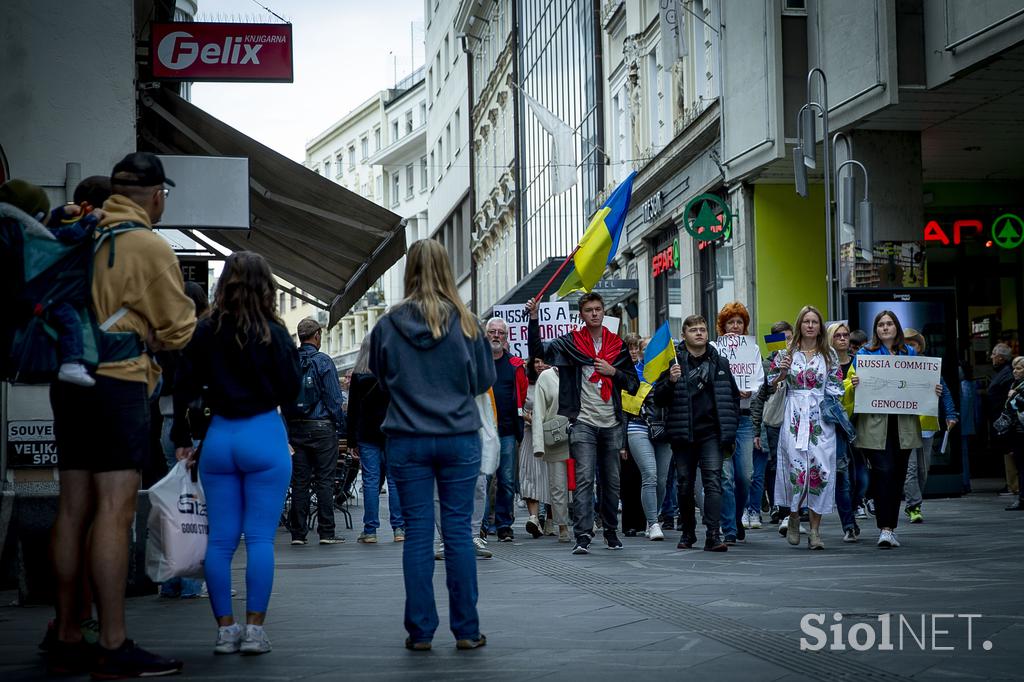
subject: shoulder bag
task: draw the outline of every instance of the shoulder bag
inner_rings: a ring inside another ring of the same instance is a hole
[[[569,422],[568,418],[562,415],[557,415],[554,417],[544,421],[542,427],[545,446],[552,447],[560,446],[564,444],[568,445],[568,430]]]
[[[768,427],[777,428],[781,426],[784,420],[785,412],[786,384],[782,382],[764,404],[762,423]]]

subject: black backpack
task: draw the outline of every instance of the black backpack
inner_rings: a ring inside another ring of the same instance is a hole
[[[135,223],[124,223],[108,228],[94,228],[87,238],[72,244],[65,244],[57,240],[46,227],[12,205],[0,203],[0,261],[3,271],[2,284],[13,305],[5,313],[0,333],[0,379],[20,383],[48,383],[55,380],[60,364],[58,350],[59,327],[51,312],[58,304],[69,303],[78,310],[84,348],[84,364],[93,369],[102,362],[113,362],[137,357],[145,351],[142,341],[136,333],[107,331],[128,311],[122,307],[104,322],[97,320],[91,304],[91,291],[95,254],[106,240],[112,241],[106,267],[114,267],[116,235],[147,228]]]
[[[314,359],[315,353],[300,354],[299,361],[301,376],[300,388],[295,404],[295,411],[302,417],[311,418],[317,405],[320,403],[323,393]]]

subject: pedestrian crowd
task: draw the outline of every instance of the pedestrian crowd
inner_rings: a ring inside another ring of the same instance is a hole
[[[50,212],[45,193],[19,180],[0,186],[0,226],[73,247],[86,242],[90,276],[84,290],[46,311],[58,338],[50,396],[59,451],[60,497],[51,543],[58,604],[42,646],[52,673],[91,672],[102,679],[178,673],[183,663],[142,649],[127,637],[124,617],[129,545],[138,492],[180,462],[196,473],[204,491],[209,530],[203,575],[179,577],[160,586],[162,598],[209,597],[217,627],[213,652],[258,655],[273,649],[265,625],[274,576],[274,537],[283,522],[297,552],[315,529],[320,546],[345,543],[335,524],[336,506],[348,498],[358,462],[364,511],[357,542],[376,545],[381,528],[380,497],[386,492],[391,538],[403,546],[406,648],[429,651],[439,622],[433,587],[434,563],[444,561],[452,629],[458,650],[486,645],[479,621],[476,559],[493,557],[489,542],[514,543],[520,530],[534,541],[554,537],[575,555],[591,554],[599,534],[607,550],[623,550],[621,535],[665,542],[668,531],[679,531],[678,549],[724,552],[767,524],[792,545],[823,551],[831,539],[859,543],[864,520],[874,515],[880,549],[901,547],[896,531],[902,516],[921,524],[924,490],[935,444],[959,426],[968,492],[970,439],[981,426],[972,376],[961,369],[960,410],[945,380],[935,385],[939,417],[856,411],[857,361],[872,356],[927,355],[927,338],[884,309],[864,332],[826,318],[812,305],[771,326],[772,350],[738,381],[726,353],[731,337],[749,337],[751,315],[741,302],[728,302],[714,320],[688,315],[666,348],[675,358],[652,377],[647,337],[609,331],[602,296],[587,292],[577,302],[583,326],[558,338],[542,339],[536,299],[528,301],[528,358],[510,353],[507,323],[498,317],[481,324],[460,299],[445,248],[435,240],[416,241],[407,251],[404,297],[372,328],[345,383],[321,346],[322,326],[310,317],[297,324],[298,348],[276,312],[276,283],[267,261],[253,252],[229,255],[211,300],[200,286],[186,287],[172,248],[154,232],[173,186],[156,155],[135,152],[116,164],[109,178],[87,178],[71,203]],[[1024,496],[1024,361],[1002,342],[991,351],[996,374],[987,388],[1007,458],[1007,489]],[[234,620],[231,562],[243,537],[246,546],[245,623]],[[95,319],[102,351],[90,361],[80,325],[85,307]],[[840,522],[833,531],[826,519],[835,511]],[[525,505],[525,518],[517,519],[517,499]],[[1022,496],[1006,509],[1024,510]]]

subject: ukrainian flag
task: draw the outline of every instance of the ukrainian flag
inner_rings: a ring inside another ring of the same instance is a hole
[[[643,381],[652,384],[670,367],[672,361],[676,359],[675,345],[669,327],[668,320],[658,328],[646,346],[644,354]]]
[[[583,236],[573,258],[573,265],[568,275],[558,291],[558,296],[564,296],[573,291],[582,290],[589,292],[601,278],[609,262],[614,258],[630,201],[633,183],[636,175],[634,170],[615,190],[594,216]]]
[[[784,350],[786,346],[786,340],[785,333],[777,333],[777,334],[764,335],[764,339],[768,353]]]

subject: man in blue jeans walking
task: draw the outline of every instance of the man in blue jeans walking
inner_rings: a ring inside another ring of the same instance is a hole
[[[494,361],[497,378],[493,386],[497,414],[500,449],[499,465],[495,475],[497,481],[495,497],[495,524],[499,541],[511,542],[515,539],[512,525],[514,521],[514,506],[518,443],[524,436],[523,408],[529,384],[523,360],[507,351],[508,333],[507,323],[502,319],[495,317],[489,320],[486,326],[486,333]],[[486,507],[480,536],[486,531]],[[488,477],[488,489],[492,477]]]
[[[619,490],[620,456],[625,436],[621,403],[621,392],[635,394],[639,386],[639,379],[629,352],[622,340],[603,326],[604,312],[603,300],[599,294],[589,293],[582,296],[578,304],[584,328],[563,335],[547,343],[541,341],[537,301],[531,298],[526,305],[530,315],[528,338],[531,357],[543,357],[548,364],[557,367],[560,376],[558,413],[570,421],[570,455],[575,462],[575,492],[573,498],[575,544],[573,554],[589,554],[594,524],[595,477],[601,473],[600,512],[606,546],[612,551],[624,547],[617,535]]]

